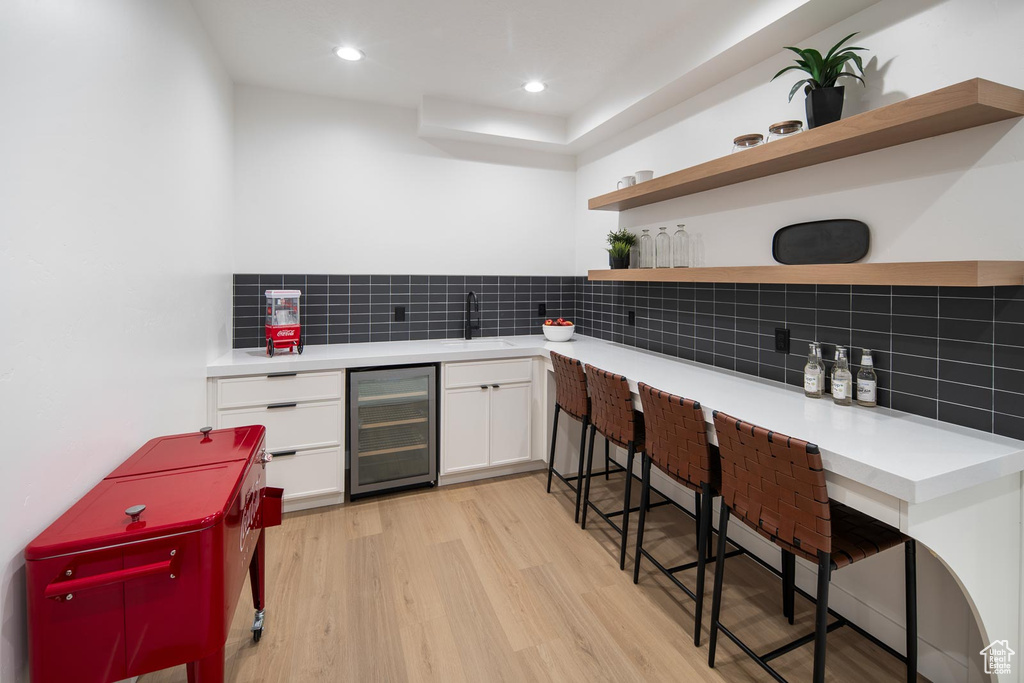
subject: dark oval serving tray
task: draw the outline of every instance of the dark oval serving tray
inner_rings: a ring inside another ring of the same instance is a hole
[[[795,224],[782,228],[775,233],[772,246],[772,255],[777,262],[789,265],[808,264],[853,263],[865,257],[869,249],[870,237],[868,225],[860,221],[849,219],[833,219]]]

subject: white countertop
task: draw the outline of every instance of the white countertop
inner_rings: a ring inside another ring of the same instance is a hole
[[[912,503],[928,500],[1024,470],[1024,442],[883,408],[840,407],[826,397],[819,400],[807,399],[800,388],[583,336],[566,343],[548,342],[541,336],[501,337],[509,346],[499,347],[491,337],[465,342],[457,340],[437,340],[308,346],[302,355],[284,354],[268,359],[263,349],[234,350],[207,366],[208,378],[373,366],[544,356],[552,350],[628,377],[634,390],[637,380],[701,402],[710,422],[712,409],[722,410],[733,416],[819,445],[826,470]]]

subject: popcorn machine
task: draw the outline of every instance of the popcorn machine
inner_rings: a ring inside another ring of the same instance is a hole
[[[300,326],[300,300],[301,292],[297,290],[266,290],[266,319],[265,330],[267,355],[273,357],[276,349],[284,349],[293,350],[301,354],[303,350],[303,345]]]

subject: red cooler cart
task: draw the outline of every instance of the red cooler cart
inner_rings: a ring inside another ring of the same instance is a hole
[[[273,357],[277,349],[285,349],[297,351],[301,355],[304,346],[301,335],[300,316],[300,302],[301,292],[297,290],[267,290],[265,294],[266,298],[266,316],[265,331],[267,355]]]
[[[26,548],[30,667],[34,683],[108,683],[185,663],[190,683],[223,681],[225,641],[246,573],[250,578],[256,615],[252,634],[258,642],[263,629],[265,528],[281,523],[281,489],[266,488],[265,427],[252,426],[156,438],[146,444],[45,530]]]

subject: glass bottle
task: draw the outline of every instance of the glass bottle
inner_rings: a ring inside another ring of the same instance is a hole
[[[690,237],[690,266],[698,268],[705,266],[705,250],[703,237],[701,233],[693,233]]]
[[[641,267],[640,264],[641,261],[639,240],[634,240],[634,242],[630,249],[629,264],[629,269],[637,269]]]
[[[877,404],[877,377],[873,367],[873,361],[872,352],[867,349],[862,349],[861,368],[857,376],[856,386],[857,394],[857,401],[858,405],[869,407],[875,407]]]
[[[654,268],[654,242],[649,233],[649,229],[643,229],[640,239],[640,268]]]
[[[852,405],[852,375],[849,368],[846,351],[845,347],[837,347],[837,359],[832,371],[831,386],[833,402],[838,405]]]
[[[655,242],[656,268],[668,268],[672,267],[671,239],[667,232],[667,227],[660,227]]]
[[[672,266],[677,268],[688,267],[690,264],[690,240],[688,234],[686,233],[684,224],[678,224],[676,232],[673,234],[671,247],[672,259]]]
[[[823,387],[824,381],[823,374],[823,367],[820,363],[820,350],[816,342],[809,343],[808,361],[804,369],[804,388],[805,396],[812,398],[821,398],[823,394]]]
[[[826,364],[823,359],[823,354],[821,344],[818,342],[814,342],[815,350],[819,365],[822,371],[821,378],[821,388],[823,393],[830,393],[830,389],[828,385],[829,375]]]

